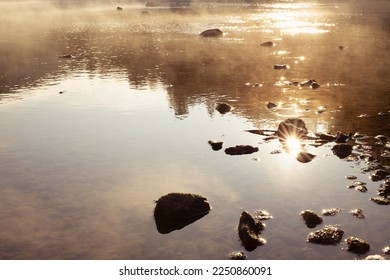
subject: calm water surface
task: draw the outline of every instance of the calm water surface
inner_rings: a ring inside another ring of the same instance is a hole
[[[371,244],[370,254],[382,254],[382,248],[390,244],[390,206],[376,204],[368,199],[375,196],[381,181],[373,181],[364,169],[374,165],[389,170],[389,140],[379,147],[368,140],[377,135],[390,136],[390,79],[389,40],[390,4],[386,1],[371,5],[328,4],[279,2],[255,5],[200,5],[185,9],[153,8],[147,9],[142,6],[125,6],[121,12],[110,6],[60,9],[49,4],[1,2],[0,45],[0,259],[226,259],[229,252],[244,249],[238,240],[237,227],[241,211],[267,210],[274,218],[265,222],[267,228],[261,233],[268,243],[247,254],[249,259],[352,259],[365,257],[348,252],[343,241],[335,247],[306,243],[307,234],[326,225],[340,225],[346,236],[358,236]],[[369,162],[355,158],[341,159],[332,154],[332,143],[317,147],[304,142],[304,149],[316,156],[310,163],[301,163],[285,151],[278,141],[266,141],[265,137],[246,132],[251,129],[276,129],[278,123],[289,117],[302,117],[311,132],[357,132],[370,138],[352,142],[355,146],[354,154],[373,154]],[[211,213],[194,223],[168,234],[159,234],[153,218],[154,201],[169,192],[191,192],[206,196],[212,207]],[[319,214],[325,208],[339,207],[342,211],[334,217],[324,217],[324,223],[314,229],[307,228],[298,213],[309,208]],[[211,149],[208,140],[224,141],[224,148],[247,143],[260,148],[258,153],[233,157]],[[221,39],[201,39],[198,34],[207,28],[219,28],[225,33]],[[354,182],[346,179],[345,175],[353,175],[368,185],[366,194],[346,187]],[[314,79],[322,86],[316,90],[288,85],[288,81],[302,81]],[[222,101],[234,106],[232,111],[222,115],[214,109]],[[347,212],[356,208],[363,209],[366,219],[358,219]],[[287,64],[289,69],[277,71],[272,68],[276,64]],[[276,45],[270,49],[259,45],[272,40]],[[269,101],[278,105],[272,109],[265,107]],[[74,55],[72,59],[58,58],[68,54]]]

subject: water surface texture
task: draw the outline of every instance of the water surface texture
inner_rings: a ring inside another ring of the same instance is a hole
[[[390,171],[390,59],[390,3],[386,1],[346,1],[330,2],[266,1],[255,3],[193,3],[184,7],[167,6],[146,8],[144,3],[124,4],[119,12],[114,5],[58,5],[59,1],[24,2],[18,1],[0,1],[0,221],[0,259],[226,259],[231,251],[244,251],[249,259],[359,259],[371,254],[383,254],[382,249],[390,244],[390,205],[380,205],[370,200],[385,181],[371,176],[376,169]],[[209,214],[181,229],[165,234],[158,233],[153,216],[155,200],[170,192],[196,193],[207,198],[212,208]],[[354,147],[350,157],[340,158],[332,153],[333,142],[321,144],[305,141],[292,147],[247,130],[275,130],[280,122],[292,117],[303,119],[312,137],[317,133],[351,133],[356,136],[347,142]],[[241,244],[236,229],[243,210],[254,214],[256,210],[267,210],[272,216],[261,235],[268,243],[248,253]],[[338,225],[346,234],[338,245],[320,245],[307,242],[307,234],[325,225]],[[356,236],[365,240],[372,246],[367,254],[359,255],[347,251],[344,237]],[[311,209],[323,217],[323,224],[308,229],[299,212]],[[224,149],[235,145],[251,145],[260,149],[252,154],[232,156],[225,154]],[[209,28],[218,28],[225,34],[218,38],[200,38],[199,34]],[[294,149],[302,150],[315,156],[309,163],[296,161]],[[220,102],[232,105],[230,113],[222,114],[214,109]],[[338,207],[342,211],[334,216],[322,216],[322,209]],[[356,181],[366,183],[366,193],[347,187]],[[312,78],[321,86],[315,89],[297,85]],[[223,142],[222,150],[214,151],[209,144],[210,140]],[[366,217],[361,220],[348,212],[358,207]],[[260,46],[267,41],[274,42],[272,47]],[[274,70],[274,66],[281,64],[287,69]],[[269,101],[277,106],[268,109]]]

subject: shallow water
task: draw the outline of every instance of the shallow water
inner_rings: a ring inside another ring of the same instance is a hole
[[[381,249],[390,244],[389,205],[378,205],[371,201],[382,181],[372,181],[364,168],[376,165],[389,170],[389,140],[379,147],[370,140],[378,134],[390,136],[389,25],[390,5],[386,1],[367,6],[363,5],[279,2],[254,5],[194,5],[186,9],[146,8],[140,5],[126,6],[120,13],[112,6],[88,6],[60,9],[56,6],[27,3],[0,2],[1,11],[6,11],[0,23],[0,259],[226,259],[229,252],[244,249],[238,240],[237,227],[241,211],[267,210],[273,217],[261,235],[268,243],[247,254],[249,259],[344,259],[365,258],[346,251],[344,241],[334,247],[306,243],[307,235],[315,229],[308,229],[299,214],[303,210],[310,209],[320,214],[322,209],[337,207],[343,210],[334,217],[324,217],[324,225],[339,225],[345,232],[345,238],[352,235],[365,239],[372,245],[368,254],[382,254]],[[333,142],[317,147],[304,143],[305,150],[317,156],[310,163],[301,163],[284,150],[278,140],[265,141],[265,137],[247,132],[252,129],[276,129],[279,123],[289,117],[299,117],[305,121],[310,132],[357,132],[371,139],[351,142],[365,145],[363,150],[356,146],[354,154],[373,154],[369,161],[353,158],[341,159],[332,154]],[[192,224],[168,234],[159,234],[153,219],[154,201],[169,192],[189,192],[204,195],[213,207],[210,213]],[[224,141],[223,148],[244,144],[260,147],[258,153],[233,157],[211,149],[208,140]],[[346,179],[345,175],[356,175],[358,180],[368,183],[366,194],[346,187],[355,181]],[[316,90],[288,85],[287,81],[303,81],[314,78],[321,86]],[[198,33],[209,28],[220,28],[224,33],[223,38],[199,38]],[[234,108],[228,114],[220,114],[214,107],[220,102],[230,103]],[[358,219],[347,212],[362,207],[366,218]],[[272,68],[276,64],[287,64],[289,69],[276,71]],[[259,45],[272,40],[276,45],[270,49]],[[278,105],[268,110],[268,101]],[[71,59],[58,58],[68,54],[74,55]]]

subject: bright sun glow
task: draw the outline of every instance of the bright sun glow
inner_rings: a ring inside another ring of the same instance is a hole
[[[291,136],[286,139],[285,146],[286,152],[293,157],[296,157],[302,149],[300,140],[297,138],[293,136]]]

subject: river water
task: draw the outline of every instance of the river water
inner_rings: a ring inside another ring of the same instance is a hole
[[[59,7],[48,2],[1,2],[0,43],[0,259],[226,259],[231,251],[244,251],[249,259],[356,259],[371,254],[384,254],[381,249],[390,245],[389,205],[378,205],[371,200],[384,180],[372,180],[371,172],[377,168],[389,170],[390,145],[388,138],[374,139],[378,135],[390,136],[390,28],[390,3],[386,1],[332,2],[267,1],[259,4],[203,4],[182,8],[162,7],[146,8],[142,5],[124,4],[121,12],[114,6]],[[351,157],[341,159],[332,153],[333,142],[318,146],[305,142],[302,149],[316,156],[309,163],[298,162],[279,142],[246,130],[276,129],[280,122],[291,117],[303,119],[310,133],[357,133],[363,137],[348,142],[355,147]],[[207,215],[182,229],[163,234],[158,232],[153,216],[155,200],[170,192],[197,193],[207,198],[212,208]],[[267,210],[272,216],[261,235],[268,243],[248,253],[240,243],[237,231],[240,214],[245,210],[253,214],[258,210]],[[372,247],[366,255],[358,255],[347,251],[343,240],[335,246],[307,243],[307,235],[325,225],[338,225],[345,233],[343,238],[355,236],[366,240]],[[251,145],[259,148],[258,153],[231,156],[224,153],[224,148],[236,145]],[[325,220],[314,229],[306,226],[299,212],[311,209]],[[225,35],[218,38],[201,38],[198,33],[211,28],[220,28]],[[292,85],[288,82],[301,82],[314,78],[320,87],[316,89]],[[348,188],[355,181],[366,182],[367,193]],[[214,109],[220,103],[229,103],[233,108],[223,115]],[[323,209],[338,207],[342,211],[334,216],[322,216]],[[223,141],[223,149],[213,151],[208,140]],[[363,209],[365,218],[360,220],[348,212],[357,208]],[[286,64],[288,69],[274,70],[275,64]],[[274,47],[264,47],[259,44],[273,41]],[[278,106],[267,109],[269,101]],[[355,175],[356,179],[347,179],[346,175]]]

